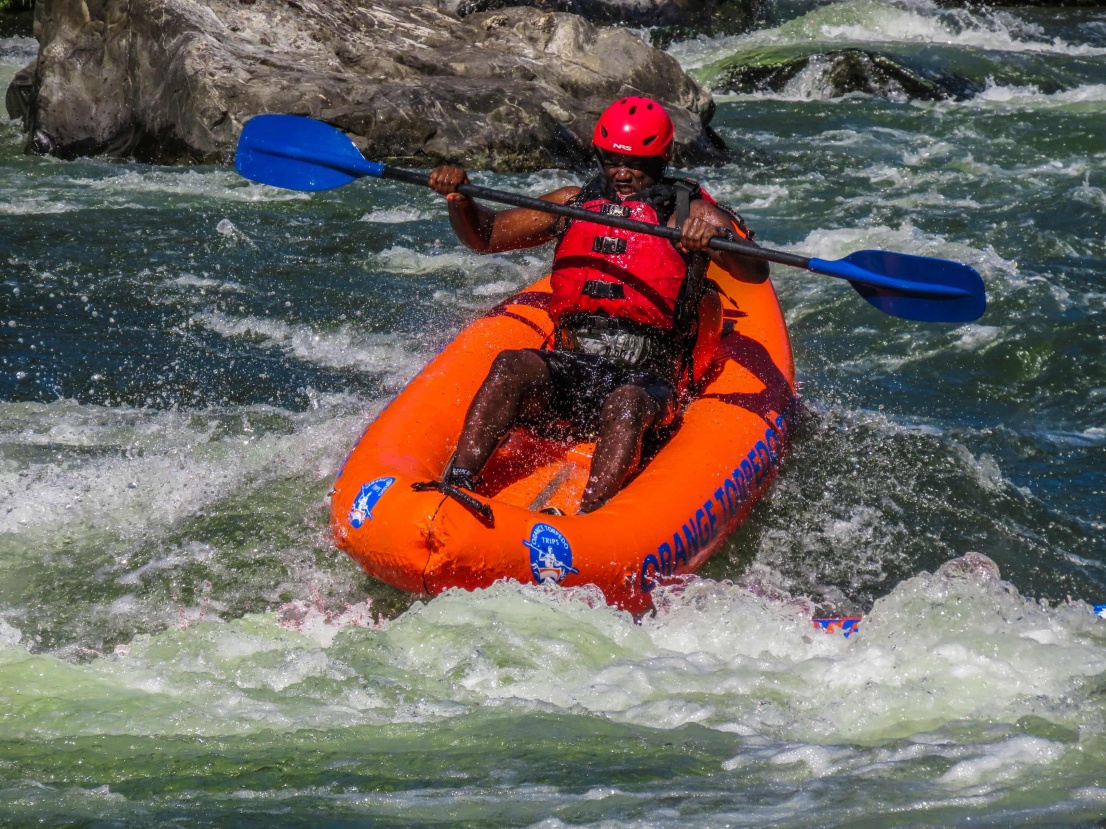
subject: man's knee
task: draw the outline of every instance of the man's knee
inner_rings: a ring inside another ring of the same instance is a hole
[[[489,371],[488,380],[494,382],[513,382],[533,380],[542,373],[544,366],[543,361],[528,350],[511,350],[500,352],[495,358]]]
[[[657,404],[645,389],[639,386],[625,385],[615,389],[605,398],[602,410],[602,419],[605,424],[613,425],[617,424],[640,431],[648,427],[657,414]]]
[[[525,364],[523,360],[520,356],[521,352],[512,350],[500,352],[495,358],[489,372],[489,377],[498,377],[502,376],[509,377],[518,375],[519,371]]]
[[[544,394],[547,390],[550,380],[548,370],[542,358],[529,350],[502,351],[495,359],[482,386],[482,392],[506,400],[518,400]]]

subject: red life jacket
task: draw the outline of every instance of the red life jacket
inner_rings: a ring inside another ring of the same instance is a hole
[[[625,318],[669,331],[674,327],[676,303],[688,270],[688,262],[670,241],[662,238],[575,219],[559,241],[554,255],[551,278],[552,298],[549,309],[555,325],[566,313],[600,313]],[[656,210],[645,201],[629,201],[617,204],[602,197],[583,203],[583,208],[596,213],[609,213],[642,222],[660,224]]]

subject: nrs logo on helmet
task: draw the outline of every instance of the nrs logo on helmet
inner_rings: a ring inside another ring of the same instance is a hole
[[[658,157],[669,160],[674,136],[674,126],[669,116],[660,103],[652,99],[639,96],[628,96],[610,105],[599,118],[593,134],[593,145],[598,149],[635,156]]]

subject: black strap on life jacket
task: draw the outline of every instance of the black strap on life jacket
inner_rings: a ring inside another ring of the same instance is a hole
[[[673,332],[676,336],[680,363],[678,376],[690,370],[698,332],[698,305],[708,287],[706,277],[709,261],[707,254],[700,251],[685,255],[688,264],[686,277],[680,288],[675,307]],[[702,198],[701,189],[697,183],[686,179],[679,179],[672,182],[675,200],[676,229],[680,229],[690,216],[691,201]]]
[[[691,202],[703,197],[700,185],[691,179],[667,177],[660,182],[625,200],[628,201],[645,201],[653,207],[661,224],[666,224],[669,218],[680,210],[681,192],[686,190],[687,194],[689,212]],[[587,182],[578,194],[566,202],[570,206],[581,207],[588,202],[603,199],[616,203],[620,201],[604,175],[599,175]],[[717,207],[727,213],[746,237],[751,240],[754,235],[740,214],[731,207],[720,202],[716,202]],[[571,220],[565,217],[557,231],[560,235],[567,230]],[[685,212],[682,219],[677,215],[677,227],[681,226],[687,215]]]
[[[623,202],[646,202],[653,208],[661,224],[666,224],[673,215],[679,211],[680,192],[686,190],[688,203],[702,197],[699,185],[690,179],[667,178],[622,201],[608,181],[605,175],[595,177],[586,183],[578,194],[567,202],[568,205],[580,207],[589,202],[602,199],[616,203]],[[561,234],[567,229],[571,220],[566,220],[560,230]],[[683,222],[677,217],[677,226]]]
[[[678,180],[674,185],[675,196],[676,200],[675,219],[676,228],[680,229],[690,216],[690,205],[692,194],[701,199],[701,191],[698,185],[686,180]]]

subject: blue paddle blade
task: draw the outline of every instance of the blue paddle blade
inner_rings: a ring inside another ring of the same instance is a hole
[[[385,165],[367,160],[345,134],[330,125],[309,118],[290,115],[268,114],[256,116],[246,123],[240,136],[236,154],[236,168],[240,175],[253,181],[283,188],[304,191],[317,191],[335,188],[367,175],[381,177]]]
[[[985,288],[980,274],[971,267],[954,261],[876,250],[862,250],[839,260],[810,259],[808,268],[815,272],[844,279],[871,305],[884,312],[903,319],[932,322],[966,322],[978,319],[986,309]]]

